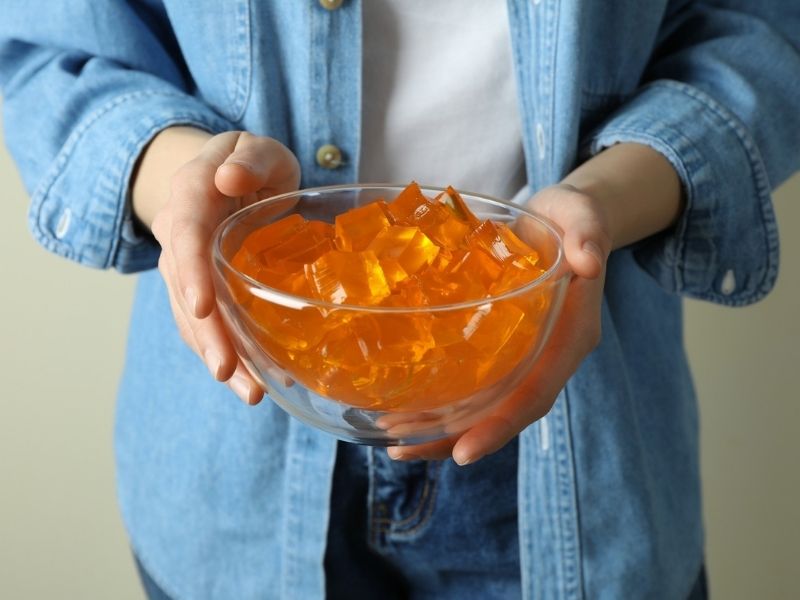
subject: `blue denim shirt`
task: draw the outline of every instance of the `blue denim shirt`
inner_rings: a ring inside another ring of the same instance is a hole
[[[120,501],[135,550],[166,590],[178,598],[320,598],[324,589],[323,560],[336,441],[293,420],[270,402],[246,408],[212,378],[178,337],[155,265],[160,248],[132,228],[128,182],[140,151],[161,128],[182,123],[217,132],[238,127],[278,138],[294,150],[302,166],[304,187],[358,181],[361,93],[361,8],[359,0],[346,0],[338,10],[325,10],[317,0],[278,1],[226,0],[52,1],[45,11],[28,1],[8,0],[0,20],[0,69],[6,139],[31,194],[30,227],[42,246],[88,266],[142,272],[135,299],[127,362],[120,392],[116,437]],[[769,192],[799,166],[800,148],[800,8],[796,0],[752,1],[622,0],[612,3],[583,0],[508,0],[528,180],[532,191],[557,181],[581,160],[620,140],[647,144],[667,156],[680,175],[688,203],[675,228],[611,256],[602,315],[603,340],[567,384],[551,412],[520,435],[518,478],[519,534],[525,598],[685,598],[703,559],[696,405],[681,337],[681,294],[733,306],[754,302],[771,290],[778,271],[778,239]],[[317,147],[334,142],[346,154],[343,166],[323,170],[314,160]]]

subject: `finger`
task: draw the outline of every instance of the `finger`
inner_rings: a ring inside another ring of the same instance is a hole
[[[300,174],[299,164],[293,153],[278,141],[267,137],[255,136],[243,131],[238,138],[233,150],[216,171],[215,182],[217,189],[226,196],[237,197],[260,192],[265,197],[295,190],[299,184]]]
[[[596,346],[600,337],[600,314],[591,312],[600,308],[603,285],[601,276],[600,280],[577,279],[572,282],[561,316],[555,327],[551,338],[530,373],[508,398],[502,401],[489,416],[461,435],[453,447],[453,458],[460,465],[470,464],[500,449],[529,425],[547,414],[559,393],[585,356]]]
[[[387,448],[387,455],[394,460],[443,460],[450,457],[456,437],[452,437],[427,443],[407,446],[396,446]]]
[[[169,253],[163,251],[159,259],[159,269],[165,282],[172,311],[181,336],[190,348],[203,359],[209,371],[214,378],[220,381],[225,381],[231,377],[237,365],[239,359],[227,335],[219,313],[216,309],[207,318],[197,319],[191,315],[182,296],[176,293],[174,272]]]
[[[169,253],[175,276],[175,283],[191,315],[202,319],[213,310],[215,297],[208,264],[209,242],[214,229],[223,218],[238,208],[238,202],[224,196],[213,183],[216,169],[234,149],[241,132],[225,132],[210,139],[197,157],[179,169],[172,178],[169,208],[159,214],[170,215],[160,223],[154,223],[154,231],[164,251]]]
[[[571,186],[563,184],[544,189],[529,202],[529,207],[543,214],[558,224],[564,232],[564,246],[565,256],[573,272],[580,277],[592,279],[600,277],[611,249],[611,243],[604,215],[596,200],[586,194],[580,192]]]
[[[189,325],[185,310],[176,296],[172,282],[172,274],[168,259],[162,251],[158,264],[158,268],[164,281],[176,326],[183,341],[196,353],[198,346],[192,329]]]
[[[244,402],[249,405],[256,405],[263,399],[264,391],[250,374],[243,363],[240,360],[233,375],[226,383],[234,393]]]
[[[239,362],[239,358],[229,338],[218,310],[214,309],[210,315],[202,319],[197,319],[189,316],[188,320],[196,341],[198,354],[204,359],[212,375],[219,381],[226,381],[233,376]]]

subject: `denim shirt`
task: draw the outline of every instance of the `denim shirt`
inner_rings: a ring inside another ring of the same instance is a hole
[[[159,248],[150,237],[137,235],[129,208],[129,179],[142,148],[163,128],[181,123],[214,132],[239,128],[280,139],[298,155],[305,187],[358,181],[361,93],[361,1],[355,0],[328,11],[316,0],[140,0],[136,2],[77,0],[48,1],[46,11],[24,0],[8,0],[0,20],[0,68],[6,140],[31,194],[30,229],[44,248],[86,265],[139,273],[126,365],[120,391],[116,432],[119,492],[123,516],[137,554],[166,591],[178,598],[322,598],[325,587],[323,565],[336,440],[296,422],[270,402],[247,408],[209,377],[200,360],[180,341],[156,266]],[[507,0],[530,190],[557,182],[580,161],[619,141],[650,145],[669,159],[682,180],[687,206],[675,228],[611,254],[602,313],[603,340],[567,384],[549,415],[527,428],[519,437],[518,496],[522,583],[525,598],[686,598],[703,560],[697,408],[682,342],[681,294],[735,307],[761,299],[774,284],[778,265],[778,238],[769,192],[797,168],[800,151],[800,7],[795,0],[753,1],[622,0],[612,3],[583,0]],[[317,147],[330,142],[341,148],[345,159],[338,169],[324,169],[314,160]]]

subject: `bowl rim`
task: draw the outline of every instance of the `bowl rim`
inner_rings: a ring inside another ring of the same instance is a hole
[[[517,204],[480,193],[457,190],[460,195],[476,198],[520,212],[538,222],[558,241],[556,258],[550,268],[531,282],[498,295],[455,303],[429,306],[376,306],[329,302],[297,295],[269,286],[242,273],[232,266],[221,250],[222,239],[231,226],[249,214],[255,212],[265,205],[303,194],[317,194],[336,191],[371,189],[389,189],[401,191],[410,184],[384,183],[350,183],[299,189],[262,199],[226,217],[217,227],[212,235],[212,261],[217,262],[248,286],[250,292],[263,299],[291,308],[317,307],[332,310],[348,310],[375,314],[386,313],[400,314],[442,312],[479,307],[519,296],[554,279],[559,271],[563,271],[561,278],[570,277],[570,268],[565,268],[564,233],[558,225],[546,217]],[[448,188],[418,184],[422,191],[444,192]]]

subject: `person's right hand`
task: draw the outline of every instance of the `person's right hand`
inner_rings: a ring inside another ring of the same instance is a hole
[[[175,170],[171,178],[167,199],[154,213],[149,227],[162,248],[159,268],[167,287],[173,313],[182,338],[203,360],[214,378],[225,382],[247,404],[256,404],[262,399],[263,391],[244,366],[231,343],[217,307],[210,269],[210,239],[217,225],[232,213],[258,200],[297,189],[300,178],[299,163],[290,150],[272,138],[255,136],[245,132],[226,132],[207,139],[196,156]],[[168,161],[168,149],[163,139],[155,138],[162,146],[154,149]],[[135,211],[141,217],[148,212],[140,202],[140,210]],[[148,168],[146,155],[140,170]]]

